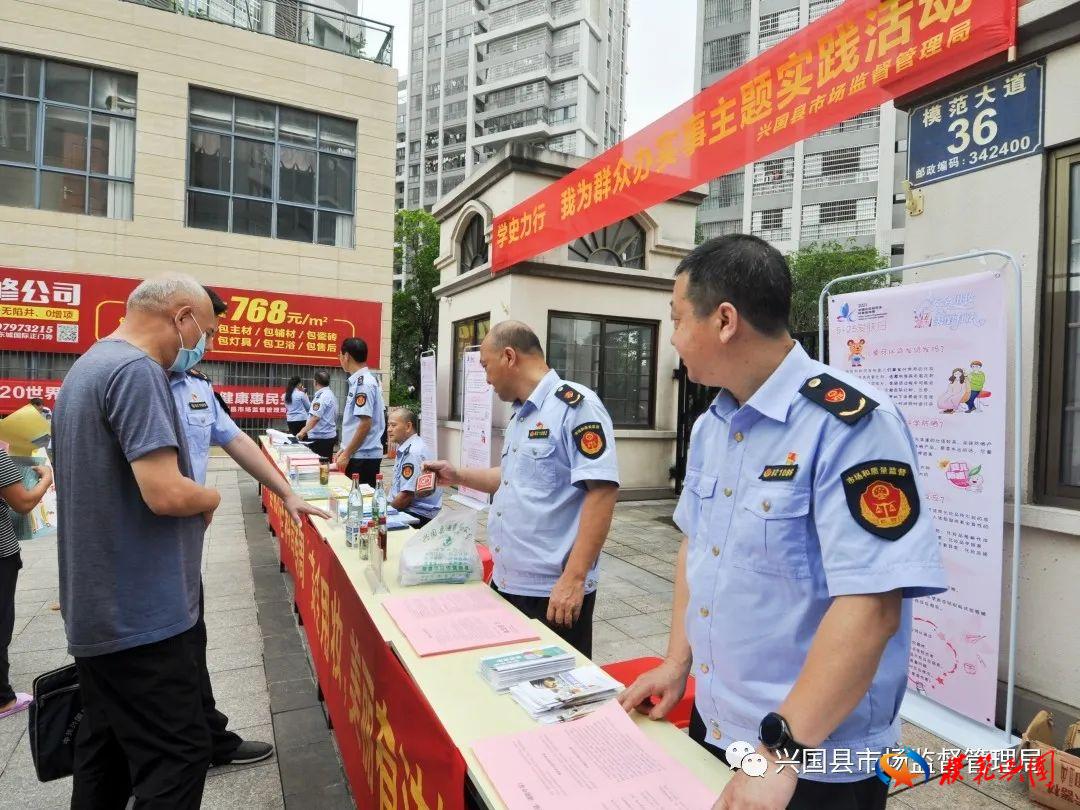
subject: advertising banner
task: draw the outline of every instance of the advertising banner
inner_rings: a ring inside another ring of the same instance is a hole
[[[435,353],[420,356],[420,372],[421,376],[420,391],[420,404],[421,408],[420,421],[420,434],[432,458],[439,458],[438,449],[436,369],[436,358]]]
[[[492,271],[498,271],[637,213],[866,111],[1008,49],[1015,43],[1017,0],[850,0],[725,76],[665,116],[492,220]],[[707,62],[712,43],[705,43]]]
[[[480,468],[491,468],[491,449],[493,389],[487,382],[486,373],[480,363],[480,351],[468,351],[463,354],[463,429],[460,462],[461,467]],[[489,494],[466,487],[459,487],[460,494],[485,504],[489,502]]]
[[[362,337],[373,349],[371,367],[377,367],[381,333],[381,303],[245,290],[214,285],[214,289],[230,306],[220,320],[219,332],[206,359],[309,365],[337,365],[341,340],[353,336]],[[124,316],[126,298],[141,280],[82,274],[8,268],[0,268],[0,350],[82,354],[98,339],[114,331]]]
[[[61,384],[61,380],[40,380],[5,378],[0,378],[0,415],[7,415],[26,405],[31,398],[41,398],[45,407],[55,409],[55,399]]]
[[[949,591],[915,601],[908,688],[976,721],[994,727],[1000,627],[1006,439],[1006,353],[1004,287],[1000,273],[987,273],[830,297],[829,314],[830,364],[861,378],[889,395],[902,413],[916,441],[920,495],[934,519],[948,576]]]

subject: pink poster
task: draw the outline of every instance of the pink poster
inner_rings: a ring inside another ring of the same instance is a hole
[[[933,515],[949,579],[948,592],[917,600],[914,611],[909,689],[985,725],[994,725],[1001,602],[1006,416],[1006,327],[1003,280],[999,273],[985,273],[831,297],[829,309],[830,364],[862,378],[890,396],[904,416],[916,442],[920,474],[919,487],[925,508]]]

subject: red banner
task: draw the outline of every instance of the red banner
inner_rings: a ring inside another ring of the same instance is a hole
[[[824,129],[1004,51],[1015,43],[1017,0],[850,0],[728,75],[649,126],[494,219],[492,265],[493,273],[611,224],[815,134]]]
[[[247,290],[211,285],[230,306],[220,321],[218,335],[207,359],[307,365],[337,365],[341,340],[353,336],[362,337],[372,349],[372,367],[377,368],[381,333],[381,303]],[[141,280],[48,271],[0,268],[0,350],[83,353],[98,339],[114,331],[124,315],[126,298]]]
[[[26,405],[31,398],[42,398],[44,406],[51,409],[55,408],[55,398],[61,384],[60,380],[39,380],[4,378],[0,378],[0,414],[7,415]]]
[[[299,527],[285,513],[281,500],[264,488],[263,497],[271,527],[278,536],[282,560],[294,578],[295,598],[303,622],[317,676],[357,807],[464,809],[465,763],[428,703],[380,635],[336,555],[306,518]]]
[[[229,408],[233,419],[246,419],[250,418],[265,419],[285,419],[284,389],[277,388],[237,385],[215,385],[214,389]]]

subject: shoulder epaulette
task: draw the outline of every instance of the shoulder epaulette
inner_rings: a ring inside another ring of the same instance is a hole
[[[558,399],[571,407],[576,407],[585,399],[583,394],[567,384],[563,384],[556,390],[555,395]]]
[[[188,375],[193,377],[204,381],[209,383],[212,382],[209,377],[202,372],[196,369],[191,369],[187,371]]]
[[[871,398],[848,385],[827,374],[819,374],[807,380],[799,391],[805,397],[826,410],[839,419],[849,425],[854,424],[877,408],[879,404]]]

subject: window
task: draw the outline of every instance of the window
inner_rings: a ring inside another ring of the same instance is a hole
[[[790,208],[753,211],[751,219],[751,234],[771,242],[791,240],[792,209]]]
[[[596,316],[556,313],[550,313],[549,318],[547,362],[565,379],[584,385],[594,390],[607,408],[615,427],[652,428],[653,422],[658,323]]]
[[[764,51],[782,41],[796,31],[799,26],[799,9],[795,8],[760,16],[759,51]]]
[[[709,185],[709,195],[702,203],[702,209],[709,210],[742,205],[744,194],[744,171],[741,169],[712,180]]]
[[[567,255],[570,260],[608,266],[644,269],[645,231],[636,221],[628,218],[579,238],[570,244]]]
[[[471,219],[460,240],[460,253],[459,272],[463,273],[476,268],[488,262],[488,246],[484,231],[485,230],[483,217],[476,213]]]
[[[136,78],[130,75],[0,51],[0,205],[33,208],[122,219],[132,219],[136,94]]]
[[[187,194],[187,226],[351,248],[353,244],[356,128],[355,122],[273,104],[191,88],[189,114],[190,131]]]
[[[843,0],[815,0],[809,4],[809,21],[812,22],[828,13],[830,11],[838,7],[842,4]]]
[[[700,223],[700,234],[703,240],[739,233],[742,231],[742,218],[738,219]]]
[[[724,24],[731,24],[744,20],[749,16],[750,6],[749,0],[705,0],[704,25],[707,29]]]
[[[873,109],[856,115],[826,129],[822,130],[811,137],[817,137],[845,132],[876,128],[880,126],[880,108]]]
[[[852,147],[817,153],[808,153],[804,160],[804,188],[810,188],[844,185],[862,182],[872,182],[878,179],[878,166],[879,148],[877,144],[860,147]]]
[[[766,194],[790,192],[793,188],[794,168],[794,157],[782,157],[756,162],[753,166],[753,196]]]
[[[740,65],[747,59],[749,36],[748,32],[724,37],[705,43],[703,54],[703,81],[711,74],[729,71]]]
[[[1039,501],[1055,505],[1076,508],[1080,505],[1080,148],[1074,146],[1050,156],[1047,209],[1047,243],[1044,316],[1041,338],[1043,373],[1038,414],[1040,446],[1038,473]]]
[[[549,124],[553,125],[573,121],[576,119],[577,111],[577,104],[573,104],[556,108],[549,111],[547,118]]]
[[[576,133],[572,132],[548,140],[546,147],[548,150],[570,154],[575,154],[577,137]]]
[[[821,240],[831,240],[873,235],[876,231],[876,198],[840,200],[802,206],[802,220],[801,241],[805,243]]]
[[[461,419],[463,411],[463,355],[468,348],[478,346],[487,334],[490,324],[490,316],[486,314],[453,323],[454,348],[453,353],[453,385],[451,419]]]

